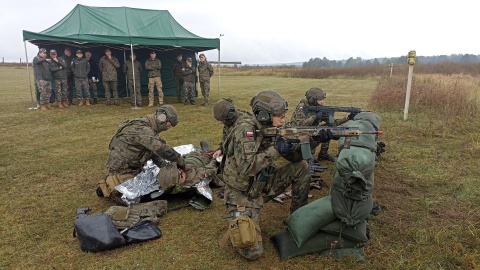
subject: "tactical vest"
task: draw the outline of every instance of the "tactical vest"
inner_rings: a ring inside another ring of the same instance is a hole
[[[226,151],[225,156],[225,164],[223,168],[224,172],[223,181],[227,184],[238,190],[245,192],[248,190],[254,178],[248,175],[239,174],[236,169],[237,167],[237,161],[235,160],[234,153],[235,143],[231,140],[233,140],[233,135],[238,129],[242,124],[247,124],[251,126],[255,130],[261,130],[262,126],[257,120],[250,116],[251,117],[245,116],[247,117],[240,118],[235,122],[235,126],[231,130],[224,142],[224,146],[223,146]],[[267,147],[263,141],[263,136],[260,134],[254,134],[255,144],[254,149],[249,149],[253,156],[260,150]]]
[[[111,206],[105,213],[111,217],[114,224],[116,228],[120,230],[124,229],[129,228],[143,220],[149,220],[158,223],[159,218],[167,213],[167,200],[157,200],[152,202],[132,204],[128,207],[120,206]]]
[[[150,125],[148,119],[138,118],[137,119],[125,120],[121,123],[115,135],[113,136],[109,145],[109,149],[114,151],[124,160],[129,162],[131,166],[138,167],[143,166],[152,156],[148,155],[149,151],[145,147],[141,146],[137,147],[129,144],[119,138],[123,135],[128,134],[128,132],[124,132],[125,128],[136,122],[143,124]],[[128,135],[133,135],[132,133]]]

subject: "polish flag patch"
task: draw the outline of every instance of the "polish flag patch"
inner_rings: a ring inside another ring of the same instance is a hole
[[[252,131],[246,131],[246,137],[254,137],[254,132]]]

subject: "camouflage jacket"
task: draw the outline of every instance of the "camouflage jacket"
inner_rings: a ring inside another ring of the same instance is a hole
[[[224,153],[225,153],[224,143],[225,143],[227,137],[233,129],[235,125],[235,122],[232,126],[228,126],[224,125],[222,135],[222,139],[219,145],[218,151],[219,150],[221,150],[223,154]],[[242,118],[247,117],[253,117],[253,115],[252,114],[245,111],[237,110],[237,118],[236,122],[239,121],[241,121]]]
[[[175,162],[182,156],[180,154],[167,145],[165,141],[159,138],[157,133],[153,130],[149,121],[147,118],[138,118],[130,120],[126,120],[120,124],[119,128],[109,144],[110,153],[106,164],[110,173],[118,173],[127,168],[142,168],[148,160],[152,159],[156,165],[161,166],[164,160]]]
[[[195,83],[195,71],[196,73],[195,67],[192,66],[192,67],[185,66],[182,70],[183,78],[184,82],[188,82]]]
[[[145,64],[145,68],[148,72],[148,76],[149,78],[160,77],[161,75],[160,71],[161,69],[161,61],[158,59],[152,59],[150,58],[146,60]]]
[[[126,77],[130,80],[133,80],[133,72],[131,71],[134,71],[135,75],[135,79],[138,80],[140,79],[141,71],[142,71],[142,67],[139,61],[135,60],[134,61],[134,69],[132,69],[132,61],[130,60],[124,63],[123,72],[128,76]]]
[[[198,67],[199,76],[199,80],[200,82],[209,81],[211,76],[214,74],[214,70],[212,65],[205,60],[203,63],[200,60]]]
[[[72,58],[71,56],[63,55],[62,56],[57,58],[60,59],[58,60],[63,59],[67,65],[67,67],[65,71],[67,76],[71,76],[72,73],[71,68],[71,64]]]
[[[308,100],[303,99],[305,100],[301,100],[294,111],[290,122],[285,125],[289,127],[308,126],[313,126],[326,125],[328,122],[328,116],[319,120],[316,117],[316,112],[310,112],[306,116],[304,112],[305,107],[309,106]],[[336,119],[334,125],[337,126],[345,123],[349,120],[345,116],[345,118]]]
[[[117,70],[120,66],[118,59],[113,56],[109,60],[107,56],[104,56],[100,59],[99,64],[99,68],[102,73],[102,80],[105,81],[117,81]]]

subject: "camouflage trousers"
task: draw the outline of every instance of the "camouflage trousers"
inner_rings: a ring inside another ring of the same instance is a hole
[[[259,258],[263,253],[263,245],[262,241],[258,241],[256,245],[250,248],[241,249],[239,248],[235,249],[241,256],[249,260],[255,260]],[[250,210],[252,212],[252,216],[251,217],[256,225],[259,226],[259,219],[260,209],[258,208],[246,208],[246,210]],[[237,206],[227,204],[227,210],[229,214],[233,212],[237,211]],[[256,230],[257,235],[257,239],[261,239],[261,231]],[[229,222],[234,218],[227,218],[228,222]]]
[[[154,78],[149,78],[148,88],[149,92],[149,103],[153,104],[154,102],[154,87],[156,86],[157,88],[159,101],[159,105],[161,105],[165,102],[163,100],[164,96],[162,88],[161,78],[159,77],[152,77]]]
[[[193,102],[194,100],[194,83],[192,82],[184,82],[185,98],[186,103],[188,101]]]
[[[201,81],[200,84],[201,91],[204,99],[204,103],[209,104],[209,100],[210,86],[210,82],[209,80],[207,81]]]
[[[98,98],[98,89],[95,81],[94,83],[90,78],[88,81],[89,81],[89,86],[92,99],[93,98]]]
[[[56,101],[58,102],[62,102],[62,101],[66,102],[67,100],[68,87],[66,79],[55,79],[54,82],[56,93]]]
[[[142,105],[141,89],[140,78],[136,78],[135,81],[135,90],[134,87],[134,83],[133,79],[129,79],[128,82],[128,86],[130,94],[131,100],[131,106],[135,106],[135,104],[140,105]]]
[[[88,79],[86,78],[75,78],[75,86],[77,93],[77,99],[80,100],[86,99],[90,99],[90,92],[89,88]],[[82,88],[84,91],[84,96],[82,93]]]
[[[111,97],[110,89],[111,91],[112,89],[114,99],[118,99],[118,82],[116,81],[103,81],[103,85],[105,90],[105,96],[108,101]]]
[[[178,102],[182,103],[182,89],[184,85],[184,82],[182,78],[175,78],[175,83],[177,98]]]
[[[67,98],[70,102],[72,100],[73,96],[73,92],[74,78],[73,73],[70,72],[69,74],[67,71]]]
[[[245,206],[246,210],[250,210],[258,215],[259,215],[264,203],[274,198],[284,192],[291,184],[292,188],[292,202],[290,212],[291,213],[308,203],[308,194],[310,187],[310,183],[311,179],[309,171],[309,163],[303,160],[299,162],[291,162],[279,168],[270,176],[261,196],[257,198],[252,198],[248,196],[247,192],[243,192],[234,188],[227,184],[225,186],[224,199],[227,205],[227,208],[230,212],[238,206]],[[246,258],[253,260],[259,257],[263,252],[263,247],[260,242],[259,245],[254,247],[237,251]],[[258,226],[258,217],[254,218],[254,220]]]
[[[49,104],[50,100],[51,92],[51,83],[50,81],[42,80],[38,80],[37,83],[38,90],[40,94],[40,100],[39,98],[40,104],[40,105],[44,105]]]

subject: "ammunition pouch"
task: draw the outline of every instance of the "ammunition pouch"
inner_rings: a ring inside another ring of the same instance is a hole
[[[134,177],[134,175],[132,174],[113,174],[115,175],[110,175],[105,178],[107,179],[102,179],[98,184],[102,192],[104,197],[110,197],[113,192],[115,191],[115,187]]]
[[[257,235],[257,230],[260,235],[260,228],[255,223],[251,217],[251,211],[236,211],[232,212],[232,216],[237,216],[229,222],[229,229],[220,242],[220,246],[224,248],[229,238],[231,242],[233,247],[241,249],[250,248],[256,246],[258,242],[262,241],[261,237]]]
[[[270,177],[276,170],[276,168],[272,166],[269,166],[264,170],[257,174],[255,178],[247,192],[248,196],[254,199],[259,197],[262,193]]]

